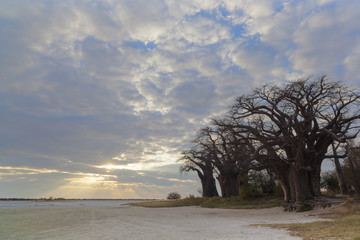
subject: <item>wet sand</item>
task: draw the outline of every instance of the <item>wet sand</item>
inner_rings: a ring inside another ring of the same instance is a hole
[[[320,219],[307,213],[291,213],[285,212],[280,208],[276,208],[256,210],[240,210],[212,209],[196,207],[162,208],[144,208],[125,205],[120,206],[39,206],[19,208],[0,209],[0,239],[8,240],[12,239],[20,240],[39,239],[72,240],[99,239],[103,240],[132,239],[206,239],[250,239],[254,240],[277,239],[301,239],[292,236],[285,230],[254,226],[251,224],[282,223],[288,223],[316,221]]]

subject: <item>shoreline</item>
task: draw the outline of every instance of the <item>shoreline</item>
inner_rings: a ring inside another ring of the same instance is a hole
[[[75,199],[61,198],[0,198],[0,201],[147,201],[162,200],[160,199],[92,199],[82,198],[78,199],[74,198]]]
[[[251,239],[255,240],[272,239],[285,239],[294,240],[302,238],[291,236],[287,230],[260,226],[254,226],[254,224],[264,224],[312,222],[322,220],[319,216],[312,216],[308,213],[292,213],[284,212],[281,207],[265,209],[222,209],[204,208],[195,206],[171,208],[148,208],[126,205],[74,205],[70,207],[61,205],[47,205],[27,208],[0,209],[0,223],[3,227],[0,231],[0,235],[8,239],[53,239],[57,240],[64,239],[75,239],[79,240],[92,239],[106,239],[110,240],[123,239],[212,239]]]

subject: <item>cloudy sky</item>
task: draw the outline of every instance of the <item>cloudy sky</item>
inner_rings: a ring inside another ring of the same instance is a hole
[[[324,73],[355,87],[360,87],[360,1],[355,0],[104,0],[0,0],[0,197],[126,198],[165,198],[168,192],[177,191],[183,195],[197,194],[200,184],[195,174],[180,175],[176,161],[181,151],[185,149],[198,129],[207,124],[209,118],[221,115],[236,97],[265,82],[291,80],[310,74],[318,75]]]

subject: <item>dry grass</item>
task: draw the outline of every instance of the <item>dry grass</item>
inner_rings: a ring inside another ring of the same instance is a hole
[[[157,200],[149,201],[134,203],[130,203],[130,205],[135,206],[147,207],[152,208],[174,207],[191,206],[196,206],[200,205],[203,201],[203,199],[201,198],[184,198],[186,199],[167,200]]]
[[[134,206],[151,207],[156,208],[167,207],[171,207],[194,206],[198,206],[210,208],[214,208],[237,209],[247,209],[268,208],[282,205],[282,200],[278,199],[274,199],[266,198],[260,199],[244,200],[239,197],[226,198],[218,197],[213,197],[211,198],[188,198],[176,200],[156,200],[154,201],[135,203],[130,204]]]
[[[262,225],[264,226],[268,226],[276,228],[281,228],[289,230],[295,235],[301,237],[305,240],[329,239],[354,240],[360,240],[360,201],[353,199],[349,199],[346,203],[340,206],[336,209],[334,214],[327,216],[331,220],[310,223],[288,224],[282,224]]]

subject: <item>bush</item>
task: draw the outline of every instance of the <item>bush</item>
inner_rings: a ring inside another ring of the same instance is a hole
[[[240,187],[240,193],[241,197],[245,199],[250,198],[258,198],[266,196],[274,196],[275,194],[278,190],[278,186],[275,180],[265,171],[250,171],[249,175],[247,180],[243,180],[244,184]]]
[[[168,194],[167,199],[171,200],[176,199],[180,199],[181,197],[182,196],[178,193],[176,192],[172,192]]]
[[[258,172],[254,174],[253,179],[254,182],[257,188],[261,190],[262,193],[266,196],[272,196],[275,194],[277,185],[274,179],[266,172]]]
[[[332,172],[326,172],[321,175],[321,187],[327,190],[328,193],[340,193],[339,183],[338,180],[337,175],[335,171],[330,171]]]
[[[299,208],[296,209],[297,212],[302,212],[309,211],[313,210],[313,206],[308,203],[304,202],[302,202]]]
[[[240,187],[240,195],[242,199],[246,199],[259,198],[265,196],[259,188],[257,188],[256,184],[252,183],[253,182],[249,182]]]

